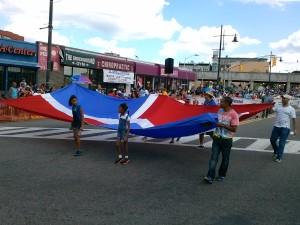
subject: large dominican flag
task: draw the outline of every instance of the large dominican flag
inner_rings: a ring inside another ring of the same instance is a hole
[[[131,128],[130,133],[138,135],[159,138],[165,138],[187,136],[208,131],[214,128],[217,121],[217,112],[220,106],[199,106],[183,104],[167,96],[157,95],[151,95],[135,99],[121,99],[107,96],[91,90],[74,83],[62,89],[52,93],[24,98],[7,100],[3,102],[11,106],[25,110],[36,114],[55,119],[70,122],[73,120],[71,108],[67,103],[71,95],[77,96],[79,104],[83,109],[86,122],[92,125],[106,127],[112,129],[117,129],[118,125],[118,108],[120,104],[125,102],[128,105],[131,118]],[[270,107],[270,104],[250,104],[248,105],[236,105],[232,106],[240,116],[240,121],[254,115]]]

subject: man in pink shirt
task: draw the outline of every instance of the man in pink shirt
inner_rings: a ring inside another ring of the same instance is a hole
[[[217,181],[222,181],[225,179],[229,164],[229,157],[231,150],[233,141],[232,140],[235,133],[239,124],[239,118],[237,113],[231,108],[232,100],[230,97],[222,97],[220,105],[221,109],[218,112],[218,121],[216,124],[216,128],[213,134],[212,154],[209,163],[209,168],[208,173],[206,177],[204,177],[204,181],[210,184],[212,184],[214,180],[216,167],[218,162],[219,154],[222,153],[222,161],[218,171],[218,176]]]

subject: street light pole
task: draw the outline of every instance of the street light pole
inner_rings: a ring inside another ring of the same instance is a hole
[[[217,79],[217,87],[219,87],[220,71],[221,55],[222,42],[223,32],[223,25],[221,25],[221,31],[220,38],[219,49],[218,64]]]
[[[195,56],[200,56],[198,54],[194,54],[190,56],[185,58],[184,61],[184,66],[183,67],[185,68],[186,61],[187,59],[192,57]]]
[[[269,75],[268,84],[270,88],[271,79],[271,75],[272,61],[272,52],[271,50],[270,56],[269,69]]]
[[[224,37],[227,36],[234,36],[234,38],[232,42],[238,42],[236,35],[237,34],[231,35],[227,35],[223,34],[223,25],[221,25],[221,34],[219,35],[220,37],[219,49],[218,64],[217,79],[217,86],[219,89],[220,77],[221,58],[222,44],[222,40],[224,43]],[[213,36],[216,37],[218,36]]]
[[[49,13],[48,33],[48,42],[47,59],[47,63],[46,80],[46,90],[49,91],[50,87],[50,83],[51,65],[51,59],[52,41],[52,33],[53,27],[52,23],[53,19],[53,0],[50,0]]]

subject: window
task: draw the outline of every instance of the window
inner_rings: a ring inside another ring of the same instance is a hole
[[[73,75],[89,75],[89,69],[85,68],[83,68],[73,67]]]
[[[66,75],[71,76],[72,74],[72,67],[68,66],[64,66],[64,75]]]

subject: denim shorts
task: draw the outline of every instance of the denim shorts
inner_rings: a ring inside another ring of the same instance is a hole
[[[124,140],[126,138],[127,130],[118,130],[117,135],[117,140]]]

